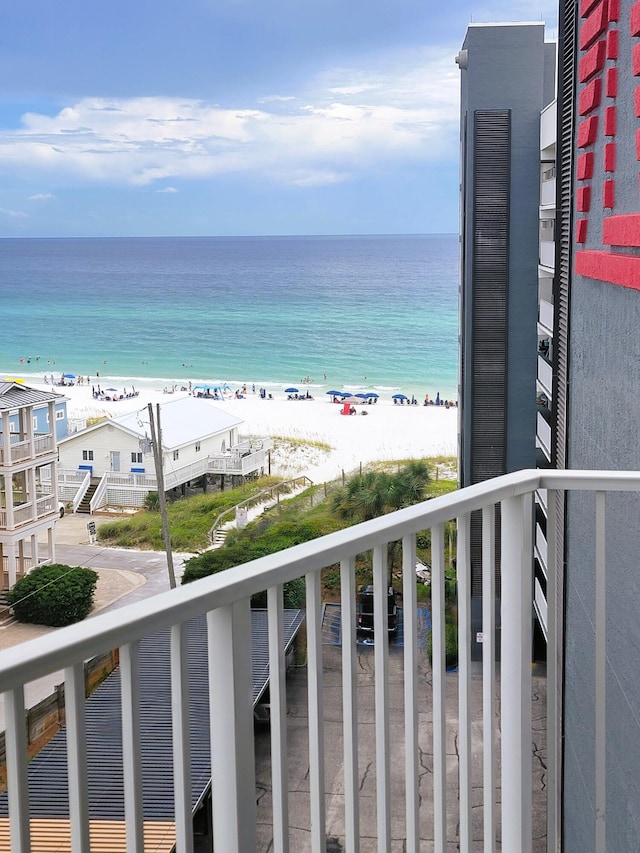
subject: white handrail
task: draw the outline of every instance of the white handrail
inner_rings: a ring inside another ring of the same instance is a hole
[[[483,578],[490,591],[486,572],[493,573],[493,540],[486,530],[494,527],[493,508],[500,503],[502,601],[500,703],[502,848],[523,853],[532,851],[531,664],[533,494],[547,489],[551,508],[558,490],[587,490],[599,492],[596,537],[597,564],[604,566],[604,492],[640,491],[640,472],[529,470],[506,475],[279,552],[56,632],[55,644],[47,636],[0,652],[0,689],[9,695],[7,745],[11,819],[16,838],[28,848],[29,826],[22,797],[27,798],[24,734],[20,720],[24,684],[61,668],[72,674],[82,661],[116,645],[124,650],[123,708],[126,743],[126,820],[134,848],[141,836],[140,734],[136,724],[139,699],[137,687],[138,642],[162,629],[172,628],[176,642],[173,658],[176,666],[185,666],[179,627],[193,617],[207,614],[214,815],[214,848],[237,853],[250,853],[255,849],[252,817],[255,800],[252,720],[248,701],[251,651],[248,611],[251,595],[267,590],[270,604],[269,631],[278,636],[279,591],[284,582],[306,578],[309,723],[309,768],[312,842],[321,850],[325,841],[325,748],[322,671],[320,571],[340,563],[347,613],[353,615],[353,580],[356,555],[373,552],[375,638],[386,635],[386,555],[388,544],[403,541],[403,589],[408,607],[415,598],[415,579],[409,567],[415,562],[415,536],[419,531],[432,530],[433,699],[435,839],[444,848],[452,811],[459,802],[460,849],[468,853],[474,843],[471,830],[474,739],[470,718],[469,520],[472,512],[485,509]],[[460,655],[457,745],[460,771],[458,795],[447,799],[447,732],[453,722],[445,716],[444,639],[444,523],[458,518],[458,604]],[[377,641],[374,650],[377,812],[378,842],[385,847],[390,841],[390,798],[388,648]],[[405,743],[415,742],[416,713],[421,705],[423,684],[418,688],[411,654],[405,653]],[[345,818],[352,840],[358,832],[354,767],[356,739],[345,737]],[[407,756],[405,788],[413,803],[406,804],[407,851],[418,853],[416,766]],[[485,712],[485,785],[495,786],[493,726],[497,725],[490,702]],[[343,681],[345,718],[355,719],[354,650],[343,649],[348,668]],[[86,811],[79,789],[85,771],[79,756],[78,730],[74,730],[73,789],[80,809]],[[483,794],[488,849],[495,849],[494,791]],[[606,802],[605,747],[599,742],[596,766],[598,803]],[[273,783],[279,787],[279,834],[284,833],[286,776],[280,768]],[[282,758],[285,720],[282,694],[272,724],[280,727],[273,743]],[[175,705],[174,751],[185,736],[184,708]],[[174,760],[176,791],[187,791],[189,767]],[[485,600],[483,630],[491,632],[488,648],[493,644],[490,593]],[[485,698],[496,690],[493,667],[482,675]],[[597,706],[599,732],[605,728],[604,688]],[[598,636],[599,676],[604,681],[604,639]],[[600,584],[599,632],[604,633],[604,587]],[[271,642],[272,672],[278,672],[279,642]],[[188,822],[183,802],[178,823],[183,836]],[[176,703],[183,680],[176,675],[172,680]],[[557,778],[547,782],[551,798],[557,798]],[[598,833],[604,838],[604,814],[598,813]],[[550,827],[557,826],[553,803],[550,807]],[[351,624],[344,641],[354,643]],[[416,634],[408,616],[409,639]],[[284,690],[280,675],[273,689]]]

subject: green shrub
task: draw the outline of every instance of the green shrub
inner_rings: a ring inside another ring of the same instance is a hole
[[[458,647],[457,626],[453,618],[447,613],[445,616],[445,665],[447,669],[456,666],[458,662]],[[430,661],[432,661],[432,630],[429,629],[427,635],[427,651]]]
[[[95,571],[82,567],[72,567],[60,564],[52,564],[38,567],[15,584],[8,593],[8,602],[13,609],[15,615],[20,621],[57,627],[72,624],[85,618],[91,609],[98,576]]]
[[[144,507],[147,511],[151,511],[155,512],[159,510],[160,506],[158,491],[150,491],[146,496],[144,502]]]

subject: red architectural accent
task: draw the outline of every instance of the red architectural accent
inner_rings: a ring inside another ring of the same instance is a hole
[[[578,127],[578,148],[584,148],[595,143],[597,134],[598,120],[598,116],[592,116],[582,121]]]
[[[603,163],[605,172],[615,172],[616,156],[616,142],[610,142],[605,144],[604,149],[604,154]]]
[[[580,60],[578,74],[580,83],[585,82],[596,73],[603,70],[605,61],[606,45],[605,39],[601,39],[587,51]]]
[[[582,244],[586,242],[588,219],[577,220],[576,227],[576,242]]]
[[[580,0],[580,18],[586,18],[598,1],[599,0]]]
[[[587,212],[590,210],[591,190],[590,186],[586,186],[578,188],[576,197],[577,199],[577,210],[581,212]]]
[[[618,72],[617,68],[608,68],[606,74],[606,96],[610,98],[614,98],[617,96],[618,78]]]
[[[630,15],[630,31],[632,36],[640,36],[640,2],[636,2],[631,8]]]
[[[619,21],[620,11],[620,0],[609,0],[609,22],[615,22]]]
[[[616,107],[607,107],[605,110],[605,123],[604,121],[605,129],[605,136],[614,137],[616,134]]]
[[[640,86],[637,86],[634,92],[635,115],[640,117]]]
[[[588,180],[593,177],[594,161],[594,152],[586,152],[578,155],[577,166],[577,180]]]
[[[575,270],[578,274],[605,282],[634,289],[640,289],[640,256],[634,256],[614,254],[607,251],[600,251],[582,250],[575,253]]]
[[[602,82],[601,78],[596,78],[584,87],[579,96],[579,115],[585,115],[599,107],[601,102],[602,86]]]
[[[608,9],[607,0],[603,0],[589,15],[580,28],[580,49],[584,51],[592,42],[606,31],[608,27]]]
[[[615,181],[611,179],[608,179],[603,182],[603,208],[607,209],[611,209],[614,207],[615,195]]]
[[[617,60],[618,58],[618,45],[619,35],[617,30],[611,30],[607,33],[606,40],[606,59]]]
[[[611,216],[606,217],[603,221],[603,243],[614,246],[621,247],[640,247],[640,213],[637,214],[627,214]]]

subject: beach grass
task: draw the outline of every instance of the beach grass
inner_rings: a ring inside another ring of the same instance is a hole
[[[222,492],[209,492],[169,503],[167,509],[172,548],[179,551],[194,552],[210,546],[208,532],[219,514],[252,497],[258,492],[278,483],[280,478],[272,477],[263,477],[256,481]],[[159,512],[153,511],[141,510],[135,514],[125,519],[105,523],[98,528],[97,536],[100,543],[122,547],[157,550],[164,549]]]
[[[195,553],[210,547],[209,530],[219,514],[252,497],[262,490],[280,483],[280,478],[271,476],[222,492],[210,492],[170,502],[167,510],[173,550]],[[343,483],[339,480],[332,484],[312,486],[297,494],[282,500],[264,512],[246,528],[250,535],[261,534],[279,522],[286,521],[288,526],[282,533],[281,549],[301,541],[293,531],[295,526],[311,525],[305,529],[315,531],[313,538],[344,528],[347,523],[338,519],[331,509],[331,501],[324,499]],[[98,539],[101,543],[121,547],[157,550],[164,550],[159,511],[142,510],[124,519],[107,522],[98,528]],[[428,499],[449,493],[457,488],[456,481],[449,479],[434,479],[432,459],[425,459],[432,473],[424,495]],[[404,462],[382,463],[367,466],[366,470],[380,470],[379,465],[385,470],[395,473],[414,460]],[[245,531],[232,530],[228,537],[229,545],[245,535]]]

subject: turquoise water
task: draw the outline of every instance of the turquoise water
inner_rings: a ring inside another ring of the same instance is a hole
[[[310,379],[317,392],[330,389],[371,390],[457,397],[458,343],[458,241],[456,235],[276,238],[0,239],[0,295],[3,319],[0,346],[0,373],[42,380],[43,374],[80,373],[122,384],[209,382],[250,383],[276,389]]]

